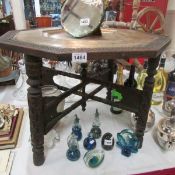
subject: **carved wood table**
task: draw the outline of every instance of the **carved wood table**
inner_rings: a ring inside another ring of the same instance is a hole
[[[35,165],[42,165],[44,162],[44,136],[55,124],[59,120],[76,108],[81,105],[84,112],[86,105],[86,101],[90,99],[110,105],[113,105],[122,109],[134,112],[138,117],[136,133],[137,136],[140,140],[140,148],[142,147],[143,137],[152,95],[154,83],[154,76],[159,62],[160,56],[162,52],[170,42],[170,39],[166,36],[161,35],[149,34],[132,30],[123,29],[113,30],[102,30],[102,36],[91,36],[80,39],[73,38],[60,29],[51,28],[49,29],[43,29],[20,31],[11,31],[0,37],[0,47],[2,48],[24,53],[25,55],[26,72],[28,76],[27,82],[30,86],[28,90],[28,99],[31,135],[33,150],[33,160]],[[113,79],[114,61],[117,59],[126,59],[139,56],[148,58],[148,67],[147,71],[148,75],[145,81],[143,91],[132,88],[125,87],[120,85],[113,84]],[[108,67],[100,73],[89,75],[86,69],[88,64],[84,63],[81,64],[81,74],[79,75],[62,71],[46,68],[42,66],[42,58],[47,58],[60,61],[71,61],[73,53],[87,53],[87,60],[100,60],[105,59],[108,63]],[[58,85],[53,82],[53,76],[58,74],[82,80],[80,83],[72,88],[68,88]],[[60,113],[56,113],[56,107],[58,103],[67,97],[72,94],[81,95],[81,99],[70,106]],[[59,89],[65,91],[58,97],[42,97],[41,85],[55,84]],[[111,90],[116,89],[122,94],[123,98],[120,102],[111,102]],[[88,83],[95,83],[100,85],[96,89],[89,93],[86,93],[85,88]],[[94,95],[104,88],[107,88],[107,95],[105,99]]]

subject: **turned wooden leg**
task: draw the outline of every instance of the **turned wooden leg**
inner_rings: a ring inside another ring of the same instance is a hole
[[[82,83],[86,82],[87,72],[87,63],[82,63],[81,66],[82,71],[81,69],[82,82],[84,82]],[[86,103],[85,94],[86,96],[85,91],[85,85],[82,89],[82,97],[83,101],[81,107],[82,105],[82,110],[85,111],[86,109]]]
[[[110,70],[108,74],[108,81],[112,83],[113,83],[114,66],[116,66],[113,64],[115,64],[113,60],[108,60],[108,67]],[[110,84],[107,88],[107,95],[106,99],[111,100],[111,95],[112,87]]]
[[[43,111],[42,100],[41,83],[41,79],[42,71],[41,73],[42,64],[42,60],[43,59],[32,56],[27,55],[25,59],[26,68],[26,72],[28,76],[28,78],[27,82],[30,86],[28,90],[28,101],[29,111],[30,125],[31,137],[31,141],[33,148],[33,161],[36,166],[42,165],[44,162],[44,145],[43,147],[44,141],[44,124]]]
[[[136,128],[136,134],[140,141],[140,147],[141,149],[142,145],[144,133],[146,126],[148,116],[149,108],[150,110],[152,96],[154,85],[154,76],[156,73],[156,69],[159,63],[160,57],[161,56],[157,56],[159,57],[153,58],[148,59],[148,66],[147,73],[148,75],[145,80],[144,84],[142,100],[140,106],[138,114],[137,113],[138,117]]]

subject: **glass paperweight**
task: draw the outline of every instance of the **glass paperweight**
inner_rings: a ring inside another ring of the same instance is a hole
[[[77,137],[76,135],[72,133],[69,137],[68,136],[67,143],[69,148],[66,153],[66,158],[67,156],[68,160],[73,161],[75,161],[79,159],[80,157],[79,145],[78,144]]]
[[[127,157],[128,157],[132,154],[130,153],[136,153],[138,152],[139,142],[139,141],[134,132],[128,129],[125,129],[123,130],[119,133],[117,133],[117,139],[118,139],[116,143],[121,149],[122,150],[121,154]]]
[[[104,155],[105,155],[103,150],[93,150],[86,152],[83,158],[85,163],[88,167],[94,168],[99,166],[103,161],[104,159]]]
[[[83,144],[85,149],[90,150],[94,149],[96,146],[96,141],[93,136],[92,133],[89,133],[88,137],[85,138]]]
[[[80,139],[81,141],[82,136],[81,127],[79,123],[79,119],[77,115],[75,113],[75,118],[73,127],[72,128],[72,133],[74,133],[77,137],[78,142]]]
[[[102,130],[101,132],[100,126],[99,113],[97,108],[96,110],[95,117],[94,122],[93,122],[91,131],[90,131],[95,139],[97,139],[101,137]]]
[[[114,146],[114,138],[112,134],[110,133],[105,133],[102,137],[101,144],[103,148],[103,149],[108,150],[112,150]]]

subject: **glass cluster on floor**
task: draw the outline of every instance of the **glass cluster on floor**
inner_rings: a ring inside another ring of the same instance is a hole
[[[114,138],[112,134],[108,132],[106,133],[102,136],[102,131],[100,127],[99,111],[96,109],[95,115],[91,130],[90,131],[84,139],[83,142],[83,146],[86,151],[87,149],[87,151],[83,157],[83,159],[85,163],[88,167],[94,168],[99,166],[103,161],[105,156],[105,152],[104,150],[108,151],[113,149],[115,143]],[[76,114],[75,117],[73,125],[71,134],[68,136],[67,141],[68,148],[66,153],[67,159],[71,161],[75,161],[79,159],[81,155],[79,147],[79,142],[82,138],[82,131],[80,123],[80,120]],[[117,134],[116,146],[121,149],[122,156],[123,155],[128,157],[133,153],[137,153],[138,151],[139,145],[139,141],[136,136],[134,132],[128,129],[125,129],[118,133]],[[96,149],[96,145],[97,145],[96,139],[100,139],[101,137],[101,147],[104,149]]]

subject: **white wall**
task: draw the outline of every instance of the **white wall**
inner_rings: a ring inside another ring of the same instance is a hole
[[[175,49],[175,0],[169,0],[168,5],[168,6],[165,22],[165,28],[166,34],[168,34],[172,40],[171,43],[168,48],[170,48]]]
[[[24,11],[24,4],[23,0],[11,0],[11,2],[10,0],[13,12],[13,16],[15,25],[15,29],[17,30],[21,30],[26,29],[26,23]]]
[[[35,1],[35,7],[36,17],[37,17],[41,16],[40,9],[40,4],[39,0],[35,0],[34,3]]]
[[[168,10],[175,10],[175,0],[169,0],[168,5]]]

